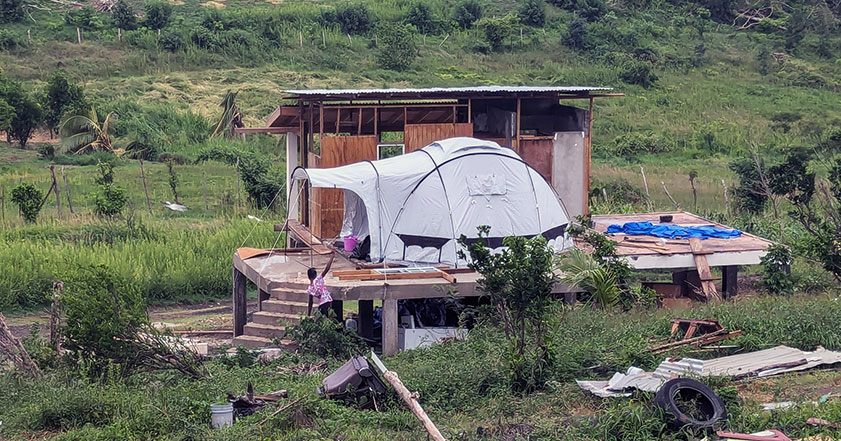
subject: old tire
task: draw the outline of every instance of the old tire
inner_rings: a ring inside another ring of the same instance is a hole
[[[710,429],[716,424],[726,419],[726,409],[723,401],[707,386],[695,380],[684,378],[677,378],[666,382],[657,393],[654,400],[655,405],[663,410],[671,427],[677,429],[687,426],[697,429]]]

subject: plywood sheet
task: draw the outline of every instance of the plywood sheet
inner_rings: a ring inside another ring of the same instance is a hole
[[[442,123],[440,124],[409,124],[405,125],[404,132],[405,152],[408,153],[420,149],[433,142],[447,138],[464,136],[473,137],[473,123]]]
[[[547,182],[552,183],[553,154],[554,146],[554,141],[551,139],[520,140],[520,154],[523,160],[537,170],[544,178]]]

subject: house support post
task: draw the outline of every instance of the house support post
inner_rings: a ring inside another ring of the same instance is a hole
[[[244,274],[234,267],[233,272],[233,336],[236,337],[243,334],[245,325],[247,320],[246,283],[246,278]]]
[[[383,354],[386,356],[394,356],[398,351],[398,316],[397,299],[389,298],[383,299],[382,326],[382,342]]]
[[[267,292],[263,290],[258,288],[258,301],[257,310],[259,311],[263,311],[262,304],[265,301],[270,299],[270,294]]]
[[[734,265],[722,267],[722,290],[725,294],[725,298],[729,299],[736,296],[738,293],[738,266]]]
[[[332,308],[337,318],[340,323],[344,323],[343,320],[343,301],[341,300],[333,300],[331,304],[332,304]]]
[[[373,300],[358,300],[358,327],[359,335],[365,339],[369,340],[373,340],[374,336],[373,333]]]
[[[287,170],[286,177],[286,191],[289,207],[287,207],[289,219],[295,220],[299,220],[299,213],[300,205],[296,199],[296,193],[295,184],[292,178],[292,174],[299,163],[299,136],[295,133],[290,132],[286,134],[286,166]],[[297,208],[291,211],[292,206]]]

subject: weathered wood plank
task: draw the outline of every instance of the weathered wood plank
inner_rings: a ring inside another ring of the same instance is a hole
[[[704,294],[708,301],[718,301],[722,300],[716,289],[715,283],[713,282],[715,279],[712,274],[705,254],[703,251],[703,246],[700,239],[696,238],[690,238],[689,241],[690,248],[693,253],[696,266],[699,276]]]

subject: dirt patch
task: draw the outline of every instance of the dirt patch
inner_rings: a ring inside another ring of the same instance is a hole
[[[221,9],[227,7],[222,3],[214,1],[209,1],[201,4],[205,7],[212,8]]]

